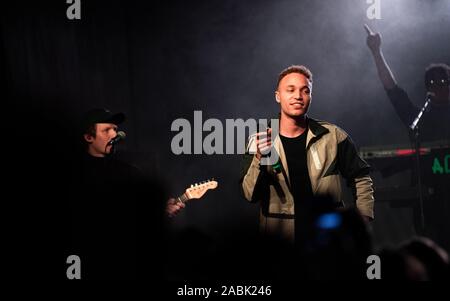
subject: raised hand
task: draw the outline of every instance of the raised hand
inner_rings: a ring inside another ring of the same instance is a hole
[[[364,27],[367,33],[367,39],[366,41],[367,45],[372,52],[376,52],[380,50],[381,44],[381,37],[380,33],[374,33],[366,23],[364,26]]]

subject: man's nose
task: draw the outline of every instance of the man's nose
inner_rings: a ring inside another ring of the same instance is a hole
[[[295,92],[294,97],[297,99],[302,99],[302,94],[300,90],[299,90]]]

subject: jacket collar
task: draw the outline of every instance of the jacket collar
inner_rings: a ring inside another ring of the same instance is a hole
[[[329,130],[320,124],[318,120],[311,118],[307,115],[308,124],[308,128],[310,132],[311,132],[313,136],[317,137],[329,132]],[[280,112],[274,119],[276,119],[280,120],[281,116]],[[270,126],[271,122],[271,120],[269,120],[268,126]]]
[[[309,117],[307,117],[308,119],[308,125],[309,129],[314,136],[317,137],[329,132],[329,130],[320,124],[319,121]]]
[[[318,120],[313,119],[307,116],[308,120],[308,128],[306,145],[307,149],[312,138],[319,137],[329,132],[329,130],[320,124]],[[274,148],[277,152],[279,156],[283,168],[286,174],[286,180],[289,186],[290,181],[289,178],[289,172],[287,163],[287,159],[279,135],[274,139]],[[280,113],[278,116],[278,121],[280,118]]]

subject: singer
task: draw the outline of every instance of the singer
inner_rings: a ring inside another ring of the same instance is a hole
[[[83,153],[73,161],[70,183],[70,199],[72,211],[72,235],[69,249],[70,253],[80,256],[82,264],[82,279],[104,280],[108,279],[133,279],[140,275],[148,273],[140,256],[148,256],[148,244],[152,244],[152,253],[155,245],[161,244],[161,228],[164,216],[164,206],[173,216],[184,207],[170,201],[164,202],[167,197],[160,183],[151,178],[135,166],[116,157],[113,151],[114,145],[125,138],[125,133],[118,130],[118,126],[125,121],[125,115],[121,113],[114,114],[105,109],[94,109],[86,113],[81,124],[80,135],[84,144]]]
[[[434,153],[443,157],[448,154],[445,149],[450,146],[450,66],[446,64],[431,64],[425,69],[424,80],[426,91],[425,99],[420,97],[419,107],[413,104],[406,91],[399,86],[391,70],[384,57],[381,45],[382,41],[380,33],[375,33],[365,24],[367,35],[366,42],[373,56],[380,80],[394,109],[404,125],[409,128],[419,129],[412,134],[416,147],[422,144],[443,146]],[[420,174],[419,178],[414,180],[413,185],[421,191],[433,191],[430,195],[421,200],[420,210],[421,220],[415,224],[423,224],[420,230],[421,234],[431,238],[446,249],[450,250],[450,186],[447,178],[430,176],[431,166],[419,163],[425,159],[431,160],[417,155],[415,175]],[[420,173],[416,172],[420,165]],[[416,218],[420,213],[414,213]],[[423,194],[418,196],[422,198]]]
[[[419,108],[414,105],[405,91],[398,85],[392,72],[384,57],[381,45],[382,42],[380,33],[375,33],[365,24],[367,35],[367,44],[373,56],[378,73],[379,78],[397,114],[405,126],[409,127],[418,115],[424,103],[431,97],[430,105],[424,113],[419,124],[420,135],[423,142],[434,142],[443,140],[448,144],[450,140],[450,67],[446,64],[431,64],[426,68],[424,77],[425,81],[426,95],[425,100],[421,100]]]
[[[122,113],[113,114],[109,111],[105,109],[94,109],[85,114],[83,122],[83,128],[84,132],[83,137],[86,144],[88,154],[94,157],[104,157],[111,154],[115,143],[112,142],[118,142],[125,134],[119,136],[117,135],[118,125],[122,123],[125,119],[125,115]]]
[[[145,180],[139,169],[132,165],[117,158],[113,154],[114,142],[118,142],[117,135],[118,126],[125,121],[125,115],[121,113],[114,114],[105,109],[93,109],[86,113],[81,124],[80,132],[84,146],[84,151],[78,158],[74,158],[73,162],[70,194],[72,213],[72,239],[70,249],[71,253],[80,256],[82,265],[82,279],[103,279],[133,277],[137,273],[136,260],[137,213],[136,211],[139,195],[144,189]]]
[[[312,74],[309,69],[303,66],[291,66],[280,73],[275,93],[276,102],[280,104],[279,136],[275,138],[273,147],[267,135],[270,131],[257,133],[257,153],[253,155],[245,154],[243,176],[241,180],[241,188],[246,199],[251,202],[261,202],[260,225],[262,232],[292,242],[304,239],[306,228],[309,224],[305,221],[312,221],[312,216],[322,204],[315,200],[322,198],[331,199],[333,209],[343,205],[340,174],[344,177],[355,192],[357,208],[365,220],[371,220],[374,216],[373,207],[374,203],[372,181],[369,175],[369,165],[360,158],[351,139],[342,129],[328,122],[315,120],[307,116],[312,94]],[[279,153],[281,173],[274,171],[274,166],[260,166],[261,153],[266,152],[268,147]]]

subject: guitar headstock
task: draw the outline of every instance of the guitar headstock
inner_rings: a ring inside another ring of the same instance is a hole
[[[194,184],[192,184],[187,190],[186,188],[185,195],[190,199],[198,199],[202,197],[208,190],[217,188],[218,184],[218,182],[213,179]]]

